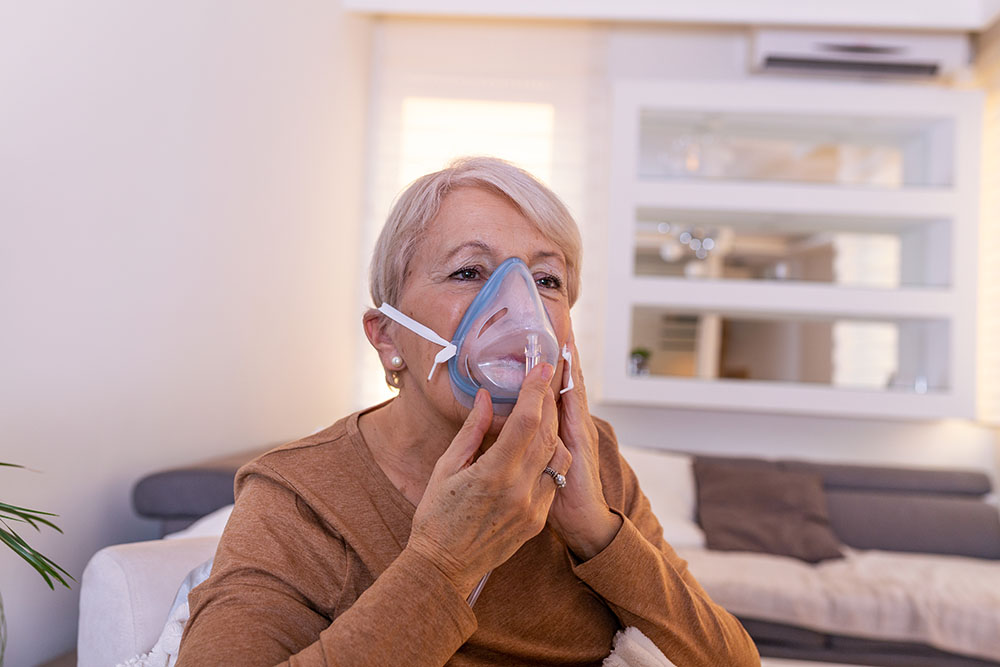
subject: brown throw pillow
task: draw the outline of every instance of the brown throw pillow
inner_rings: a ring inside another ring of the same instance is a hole
[[[729,463],[718,463],[695,460],[694,467],[697,490],[699,522],[705,532],[707,548],[716,550],[761,552],[794,557],[809,562],[842,557],[840,542],[830,526],[821,478],[818,474],[780,470],[775,466],[745,466]]]

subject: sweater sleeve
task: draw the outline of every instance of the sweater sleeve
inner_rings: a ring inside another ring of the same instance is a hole
[[[687,565],[663,539],[662,529],[638,483],[635,474],[620,455],[609,426],[602,424],[602,476],[613,512],[623,517],[623,524],[616,536],[605,549],[587,561],[573,564],[576,575],[607,603],[624,627],[635,626],[653,641],[673,663],[692,667],[721,665],[759,667],[760,661],[755,645],[738,620],[711,599],[688,570]]]
[[[322,523],[295,492],[268,474],[244,475],[233,514],[220,541],[211,577],[189,594],[191,614],[182,638],[178,667],[228,664],[314,667],[342,665],[443,665],[477,628],[475,616],[462,596],[431,561],[405,549],[346,610],[337,606],[349,576],[350,560],[343,540]]]

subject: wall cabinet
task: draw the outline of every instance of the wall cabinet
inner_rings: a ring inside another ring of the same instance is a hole
[[[743,81],[706,83],[626,82],[615,87],[603,400],[611,402],[858,416],[924,418],[973,417],[975,409],[975,314],[980,116],[980,94],[920,85]]]

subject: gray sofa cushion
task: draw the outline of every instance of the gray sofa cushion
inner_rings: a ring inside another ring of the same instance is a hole
[[[887,644],[881,647],[874,640],[868,648],[858,646],[851,650],[843,646],[818,648],[791,646],[762,642],[757,645],[760,655],[766,657],[799,660],[817,661],[827,663],[846,663],[852,665],[865,665],[871,667],[1000,667],[1000,663],[955,655],[933,650],[929,651],[920,644],[905,648],[897,644]]]
[[[826,496],[831,525],[834,531],[844,543],[854,548],[957,555],[1000,560],[1000,516],[995,508],[978,500],[965,497],[952,497],[876,491],[848,491],[827,489]]]
[[[827,645],[830,636],[825,633],[774,622],[750,618],[740,617],[740,622],[756,643],[762,643],[803,648],[820,649]]]
[[[803,652],[818,660],[828,660],[841,658],[849,654],[857,664],[888,666],[892,665],[910,667],[921,665],[932,667],[995,667],[997,663],[951,654],[917,643],[878,640],[832,635],[757,619],[740,617],[740,621],[757,645],[761,655],[772,657],[804,657]]]
[[[197,517],[234,502],[234,494],[233,485],[235,470],[193,469],[164,471],[144,477],[136,486],[133,495],[134,507],[138,514],[152,518],[166,518]]]
[[[822,476],[826,489],[857,490],[871,490],[905,492],[917,492],[921,494],[941,494],[980,497],[990,492],[991,486],[989,478],[985,473],[973,471],[948,470],[831,464],[791,460],[777,462],[781,469],[816,473]]]
[[[857,656],[859,664],[882,666],[915,667],[996,667],[996,662],[947,653],[926,645],[914,643],[879,640],[831,635],[829,641],[829,649],[841,655]]]
[[[234,479],[236,471],[246,463],[267,451],[270,447],[227,455],[189,466],[158,472],[142,478],[133,489],[133,507],[139,515],[161,521],[160,535],[182,529],[201,517],[234,502]]]

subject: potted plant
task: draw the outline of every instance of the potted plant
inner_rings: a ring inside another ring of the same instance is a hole
[[[11,526],[10,522],[26,523],[37,531],[41,530],[42,524],[62,533],[61,529],[45,517],[55,517],[55,514],[25,508],[0,502],[0,540],[19,556],[30,564],[42,577],[52,590],[56,581],[69,589],[70,586],[66,579],[74,580],[65,570],[29,545]],[[0,597],[0,667],[3,665],[6,642],[6,628],[2,597]],[[24,468],[20,465],[0,462],[0,466],[5,467]]]
[[[648,348],[640,347],[631,349],[629,361],[629,374],[634,376],[637,375],[646,375],[650,372],[648,366],[651,353]]]

